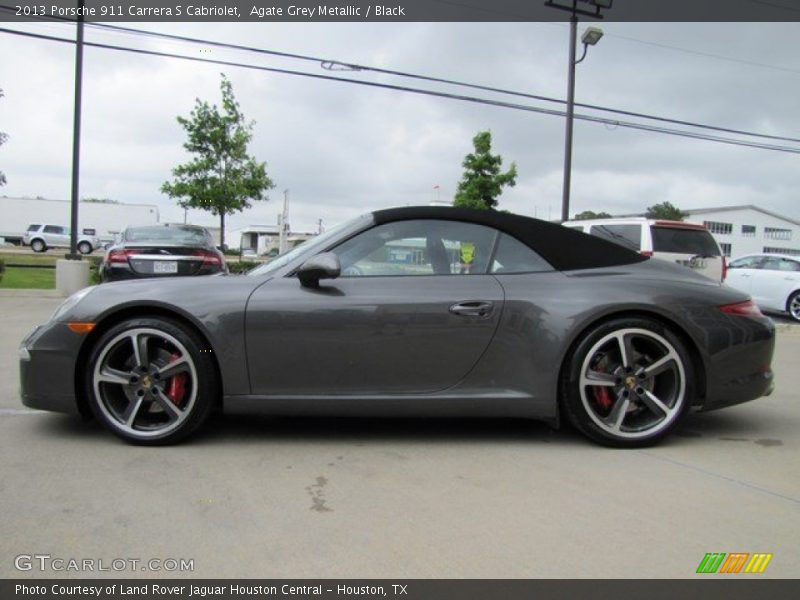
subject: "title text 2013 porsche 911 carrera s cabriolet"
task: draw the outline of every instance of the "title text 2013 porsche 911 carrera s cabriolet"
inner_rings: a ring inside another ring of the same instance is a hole
[[[438,207],[378,210],[333,229],[243,276],[216,276],[119,282],[88,288],[66,300],[47,323],[35,329],[20,345],[22,402],[29,407],[93,415],[120,438],[145,445],[179,441],[200,427],[218,407],[259,407],[274,414],[427,415],[528,417],[556,424],[565,418],[594,441],[615,446],[640,446],[663,438],[690,409],[710,410],[751,400],[771,392],[774,328],[747,296],[674,264],[645,257],[610,242],[554,224],[512,214]]]

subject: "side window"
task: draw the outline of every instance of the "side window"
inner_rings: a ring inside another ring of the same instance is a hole
[[[490,273],[498,274],[552,271],[552,266],[530,248],[513,237],[501,232]]]
[[[47,224],[44,228],[44,233],[58,234],[62,234],[64,230],[64,228],[60,226],[48,225]]]
[[[800,272],[800,262],[792,260],[786,259],[781,259],[780,270],[785,271]]]
[[[758,268],[758,264],[764,259],[759,256],[751,256],[735,260],[730,263],[728,267],[729,269],[746,268]]]
[[[800,263],[793,260],[781,258],[771,258],[767,260],[768,265],[764,268],[786,272],[791,272],[800,271]]]
[[[780,270],[781,259],[772,257],[768,257],[761,265],[760,268],[766,270]]]
[[[642,226],[638,224],[619,224],[617,225],[593,225],[590,229],[591,234],[606,240],[611,241],[637,252],[641,250],[641,244]]]
[[[476,224],[453,221],[428,219],[401,221],[379,225],[352,238],[332,250],[340,259],[343,277],[376,276],[412,276],[485,274],[498,231],[491,228]]]
[[[27,229],[28,232],[31,232],[38,231],[38,230],[40,226],[39,224],[31,224]]]

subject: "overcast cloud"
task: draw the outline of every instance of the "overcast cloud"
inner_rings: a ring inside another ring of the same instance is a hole
[[[184,212],[158,191],[173,166],[186,159],[183,132],[174,117],[190,113],[196,97],[219,103],[219,72],[225,70],[247,118],[257,121],[250,152],[268,164],[268,172],[277,185],[267,201],[229,219],[230,225],[275,224],[284,188],[291,190],[291,222],[294,230],[313,230],[319,218],[328,226],[366,211],[390,206],[425,204],[436,199],[436,184],[442,200],[451,198],[461,174],[461,162],[478,130],[491,129],[495,151],[518,164],[518,185],[501,196],[500,208],[546,218],[560,215],[564,133],[564,118],[312,79],[89,48],[85,51],[81,195],[160,205],[162,220],[181,220]],[[606,35],[578,67],[576,101],[747,130],[799,138],[800,56],[796,48],[800,24],[689,24],[601,23]],[[254,46],[460,80],[560,98],[566,96],[567,24],[532,23],[168,24],[135,24],[139,28]],[[571,214],[589,209],[620,213],[638,212],[657,202],[670,201],[684,209],[750,203],[800,220],[800,155],[717,144],[578,121],[576,125]],[[70,188],[74,56],[72,46],[0,33],[0,89],[0,127],[10,138],[0,149],[0,168],[9,179],[0,194],[67,199]],[[324,73],[316,64],[221,50],[113,33],[87,27],[86,40]],[[341,73],[347,77],[492,97],[485,93],[364,73]],[[27,24],[14,27],[51,35],[74,37],[74,28],[58,24]],[[191,211],[190,219],[201,224],[217,224],[209,214]],[[522,99],[522,103],[556,109],[560,106]]]

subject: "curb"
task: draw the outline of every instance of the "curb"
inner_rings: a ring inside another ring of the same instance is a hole
[[[0,298],[8,297],[10,298],[17,297],[26,298],[30,297],[51,298],[64,298],[64,296],[54,289],[0,289]]]

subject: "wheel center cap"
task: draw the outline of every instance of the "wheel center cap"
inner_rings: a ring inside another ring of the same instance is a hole
[[[141,384],[144,389],[149,390],[152,386],[152,381],[150,376],[148,375],[144,375],[141,380]]]
[[[625,385],[628,389],[632,389],[631,390],[635,388],[637,383],[636,377],[630,375],[625,378]]]

